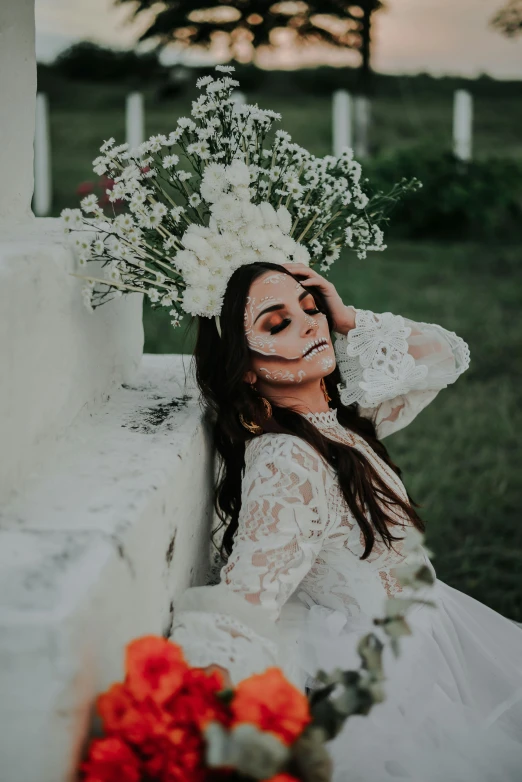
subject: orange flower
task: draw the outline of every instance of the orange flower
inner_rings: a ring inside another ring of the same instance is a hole
[[[291,744],[302,732],[304,728],[311,720],[307,698],[284,677],[280,669],[276,668],[269,668],[264,673],[252,676],[238,684],[231,705],[233,717],[233,724],[248,722],[253,723],[262,730],[273,732],[287,745]]]
[[[94,740],[91,744],[87,761],[82,764],[81,769],[83,782],[140,782],[142,778],[140,767],[140,761],[127,745],[117,737]]]
[[[126,677],[125,682],[131,694],[136,700],[141,701],[149,697],[160,704],[172,697],[182,684],[184,676],[188,669],[187,664],[179,647],[163,638],[156,636],[145,636],[128,644],[126,651]]]

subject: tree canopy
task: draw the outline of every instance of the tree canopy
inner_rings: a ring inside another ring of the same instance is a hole
[[[219,35],[226,37],[231,59],[246,61],[245,49],[249,51],[251,60],[260,47],[277,47],[274,31],[285,28],[293,33],[294,41],[299,44],[326,44],[335,48],[347,48],[360,51],[362,78],[369,76],[370,68],[371,19],[373,13],[383,7],[381,0],[357,0],[350,2],[339,0],[287,0],[278,3],[273,0],[239,0],[235,2],[221,2],[217,0],[163,0],[160,5],[156,0],[116,0],[117,4],[133,3],[133,16],[153,16],[150,23],[140,40],[155,39],[162,45],[175,43],[183,47],[198,46],[209,48]]]
[[[510,0],[495,16],[492,21],[492,25],[509,37],[513,37],[518,34],[522,33],[522,0]]]

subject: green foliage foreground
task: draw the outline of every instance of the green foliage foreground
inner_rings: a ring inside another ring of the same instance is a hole
[[[522,271],[519,248],[493,245],[394,242],[385,252],[371,255],[365,262],[351,257],[335,262],[331,275],[346,303],[380,312],[388,310],[421,321],[438,323],[467,339],[471,350],[471,367],[456,384],[442,391],[437,398],[411,425],[384,441],[402,470],[405,483],[413,498],[422,505],[420,513],[427,522],[427,545],[437,554],[434,563],[439,578],[512,618],[522,622],[522,583],[519,572],[522,553],[522,525],[520,521],[520,467],[522,452],[518,432],[522,426],[520,391],[522,383],[522,333],[520,322]],[[193,336],[182,327],[174,331],[161,311],[152,312],[145,306],[146,352],[191,352]]]

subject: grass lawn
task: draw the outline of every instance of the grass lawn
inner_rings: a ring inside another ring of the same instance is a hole
[[[367,261],[358,261],[354,256],[337,262],[331,275],[346,303],[380,312],[388,310],[421,321],[438,323],[462,336],[471,345],[471,366],[456,384],[442,391],[433,403],[408,427],[384,441],[402,470],[406,485],[414,499],[423,506],[419,511],[427,523],[427,543],[436,555],[434,562],[439,578],[514,619],[522,622],[522,539],[520,473],[522,446],[517,431],[522,428],[520,389],[522,382],[522,334],[520,326],[522,267],[520,248],[461,244],[394,243],[383,254],[372,254]],[[160,310],[153,312],[145,306],[146,346],[148,352],[191,352],[192,334],[183,327],[174,331]]]

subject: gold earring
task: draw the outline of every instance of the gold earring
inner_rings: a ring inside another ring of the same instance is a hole
[[[240,412],[239,417],[240,422],[245,429],[256,435],[263,433],[263,428],[259,425],[252,422],[247,422],[244,418]]]
[[[327,402],[331,401],[331,398],[328,393],[326,388],[326,384],[324,378],[322,378],[320,382],[320,385],[324,396],[326,401]]]
[[[264,429],[260,425],[253,422],[246,421],[243,415],[240,412],[239,419],[243,427],[252,433],[257,435],[262,433]],[[264,397],[261,397],[261,401],[263,406],[264,416],[265,420],[271,418],[272,414],[272,407],[270,401]],[[254,389],[254,384],[250,384],[253,389]]]

